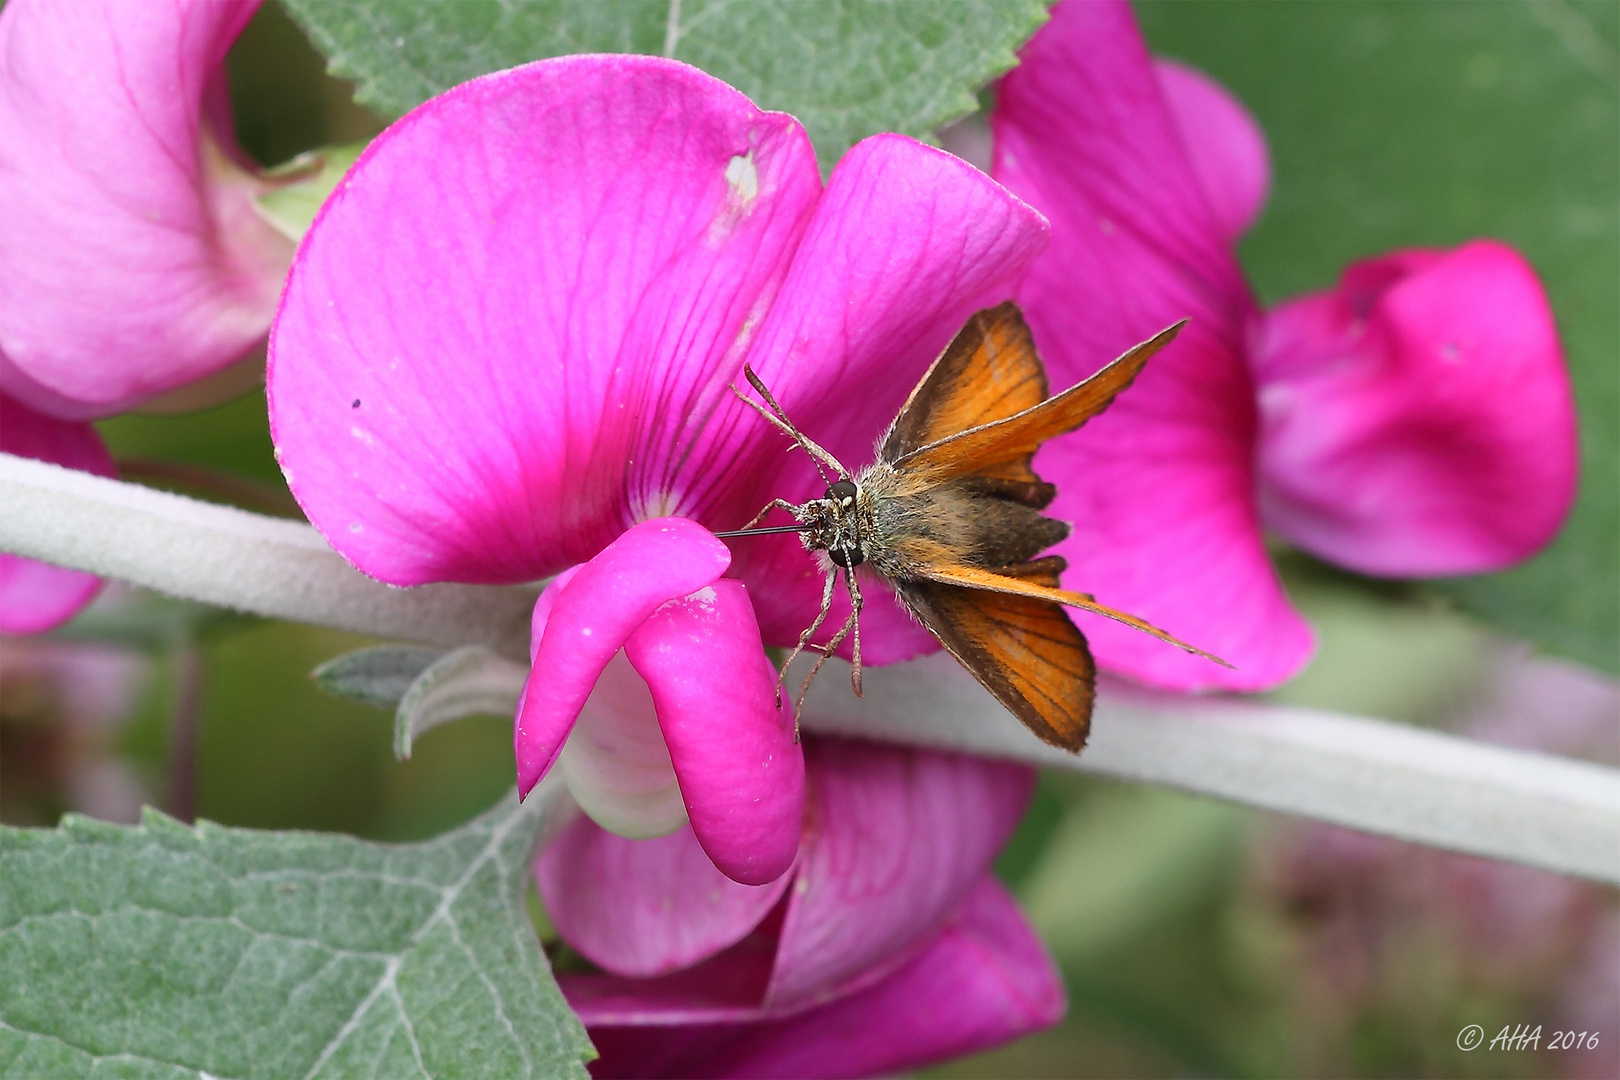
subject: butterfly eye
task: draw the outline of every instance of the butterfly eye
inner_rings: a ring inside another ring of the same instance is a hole
[[[839,480],[828,487],[825,498],[841,506],[846,507],[852,505],[859,492],[858,487],[852,482],[848,480]]]
[[[859,546],[853,547],[835,547],[828,549],[828,556],[835,565],[846,570],[858,565],[865,561],[865,553]]]

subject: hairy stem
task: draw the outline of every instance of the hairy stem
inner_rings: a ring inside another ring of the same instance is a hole
[[[947,656],[867,672],[864,699],[855,699],[838,679],[819,681],[807,701],[805,724],[811,730],[938,747],[1153,783],[1394,837],[1620,883],[1620,769],[1515,750],[1371,719],[1339,716],[1251,701],[1157,694],[1108,683],[1102,689],[1090,747],[1079,758],[1039,743]],[[46,560],[219,606],[320,625],[445,646],[483,644],[526,663],[527,618],[534,598],[521,590],[453,585],[392,589],[353,571],[311,528],[0,454],[0,550]]]

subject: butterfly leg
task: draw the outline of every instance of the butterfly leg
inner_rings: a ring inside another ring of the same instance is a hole
[[[794,512],[798,509],[792,503],[780,498],[774,499],[740,529],[751,529],[761,521],[774,509],[782,509],[795,514],[796,520],[798,515]]]
[[[828,573],[825,584],[820,610],[811,624],[802,634],[798,642],[781,667],[776,686],[776,702],[779,709],[787,672],[794,659],[805,650],[810,639],[822,625],[829,613],[836,579],[836,570]],[[796,712],[796,742],[797,740],[797,710]]]
[[[853,631],[852,660],[852,688],[857,697],[863,697],[862,686],[861,644],[859,618],[863,608],[863,601],[856,574],[853,569],[846,569],[845,574],[846,585],[851,599],[852,613],[850,619]]]
[[[857,696],[861,696],[860,676],[859,619],[862,603],[858,585],[854,580],[854,575],[847,570],[845,574],[852,600],[852,612],[841,627],[826,644],[814,647],[821,654],[802,684],[795,706],[795,717],[796,729],[802,717],[802,707],[809,688],[824,664],[835,652],[844,639],[853,632],[855,636],[853,651],[854,672],[852,676],[852,684]],[[827,596],[830,603],[830,588]]]

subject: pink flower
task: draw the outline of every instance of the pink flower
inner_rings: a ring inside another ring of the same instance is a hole
[[[536,879],[562,939],[602,969],[602,974],[561,973],[559,981],[604,1057],[592,1068],[597,1076],[857,1076],[899,1071],[992,1046],[1056,1022],[1065,1008],[1061,980],[1016,906],[987,870],[1015,826],[1033,789],[1030,769],[971,758],[811,736],[806,742],[811,797],[794,870],[768,886],[736,885],[713,870],[688,829],[651,842],[624,840],[580,817],[536,862]]]
[[[1076,524],[1058,551],[1070,560],[1066,581],[1232,661],[1236,672],[1207,665],[1084,613],[1075,615],[1102,665],[1163,686],[1262,689],[1293,675],[1312,651],[1311,632],[1284,595],[1261,540],[1264,526],[1317,554],[1365,573],[1394,576],[1480,573],[1523,559],[1551,539],[1572,502],[1577,469],[1573,404],[1550,311],[1531,268],[1499,242],[1476,241],[1449,252],[1403,251],[1351,266],[1337,289],[1260,312],[1236,262],[1232,244],[1263,206],[1269,175],[1264,139],[1251,117],[1213,81],[1184,67],[1150,60],[1124,2],[1062,3],[1001,84],[993,124],[996,177],[1050,218],[1053,240],[1017,293],[1054,379],[1062,387],[1178,317],[1192,323],[1083,438],[1057,440],[1036,464],[1059,487],[1053,513]]]
[[[273,432],[288,483],[318,529],[361,570],[399,586],[443,580],[517,584],[561,573],[536,606],[532,670],[514,730],[520,788],[526,792],[553,765],[584,707],[591,732],[571,743],[597,787],[580,801],[604,819],[604,790],[636,800],[657,822],[624,812],[614,826],[644,837],[689,820],[697,842],[726,876],[755,885],[780,879],[797,852],[805,775],[790,716],[777,708],[762,643],[791,644],[820,607],[820,576],[793,536],[747,540],[734,556],[707,529],[740,526],[774,495],[799,500],[823,489],[813,467],[728,389],[749,360],[799,424],[837,455],[862,462],[921,372],[975,309],[1005,298],[1046,239],[1041,217],[961,161],[900,136],[875,136],[852,149],[823,188],[807,136],[790,116],[761,112],[735,90],[687,66],[654,58],[618,56],[550,60],[475,80],[425,104],[377,139],[327,204],[299,250],[272,335],[269,383]],[[863,628],[868,660],[882,663],[935,647],[881,592],[868,600]],[[608,664],[627,662],[645,683],[659,730],[636,726],[640,710],[591,692]],[[677,792],[685,813],[665,814]]]
[[[257,7],[257,0],[217,2],[82,0],[72,3],[13,0],[0,13],[0,331],[0,382],[7,394],[46,414],[76,421],[112,415],[218,371],[254,350],[264,338],[293,246],[259,215],[253,201],[267,186],[233,142],[224,66],[225,53]]]
[[[25,818],[42,815],[37,824],[47,824],[63,804],[103,821],[138,822],[143,804],[152,801],[133,767],[117,750],[119,730],[137,709],[151,669],[147,659],[133,650],[101,644],[44,639],[10,640],[0,646],[0,734],[7,748],[0,765],[0,787],[5,791],[11,823],[26,823],[15,816],[20,810]]]
[[[112,476],[111,459],[87,420],[111,415],[211,375],[256,349],[264,337],[293,245],[258,215],[252,200],[267,187],[234,144],[226,95],[224,54],[258,5],[252,2],[45,2],[13,0],[0,11],[0,381],[0,450]],[[47,630],[72,616],[100,587],[92,576],[0,555],[0,632],[29,633]]]

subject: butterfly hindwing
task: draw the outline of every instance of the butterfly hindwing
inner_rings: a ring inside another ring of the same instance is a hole
[[[1025,595],[994,592],[924,580],[899,583],[897,591],[938,640],[994,696],[1044,742],[1077,752],[1087,739],[1094,696],[1095,667],[1085,639],[1059,604]],[[1049,557],[1014,570],[1030,581],[1054,588],[1063,560]]]
[[[1062,559],[1046,558],[1018,567],[994,571],[936,560],[929,564],[916,566],[913,571],[918,576],[946,585],[1024,597],[1031,600],[1069,606],[1092,612],[1132,627],[1186,651],[1231,669],[1231,664],[1177,638],[1140,618],[1098,603],[1092,595],[1059,589],[1055,574],[1049,581],[1027,572],[1031,569],[1052,562],[1062,563]]]

